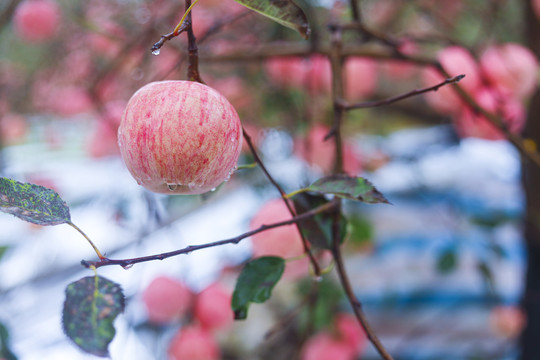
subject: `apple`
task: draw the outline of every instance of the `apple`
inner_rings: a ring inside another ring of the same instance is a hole
[[[150,322],[158,324],[164,324],[179,320],[184,315],[191,305],[193,295],[187,286],[173,278],[165,276],[159,276],[152,280],[143,293],[142,298],[148,313],[148,318]]]
[[[29,43],[43,43],[51,39],[55,34],[59,26],[61,19],[61,10],[58,4],[52,0],[25,0],[18,5],[13,16],[13,22],[16,34],[23,40]]]
[[[242,145],[242,128],[237,112],[227,99],[215,90],[205,85],[190,81],[162,81],[148,84],[138,90],[130,99],[122,117],[118,133],[118,140],[121,154],[128,169],[138,183],[152,192],[170,194],[200,194],[209,191],[228,179],[235,169]]]
[[[344,67],[345,79],[345,96],[348,101],[363,100],[375,91],[377,84],[377,74],[376,63],[372,59],[361,57],[349,57],[346,61]]]
[[[330,61],[326,56],[320,55],[314,55],[307,59],[306,67],[307,66],[305,77],[307,89],[311,94],[328,94],[331,92],[332,80],[332,74]]]
[[[210,331],[228,328],[234,321],[234,314],[231,308],[231,302],[232,296],[231,292],[227,290],[219,283],[214,283],[209,286],[198,294],[196,297],[194,307],[194,315],[202,328]]]
[[[483,74],[493,88],[505,95],[510,95],[519,99],[523,99],[531,95],[538,83],[538,62],[531,50],[519,44],[513,43],[506,43],[500,45],[490,46],[484,51],[480,58],[480,65]]]
[[[490,88],[480,88],[473,96],[478,105],[487,111],[501,116],[506,124],[510,132],[517,133],[521,131],[525,125],[526,115],[523,104],[514,98],[509,96],[502,95]],[[466,106],[461,113],[453,117],[454,124],[458,133],[462,137],[477,137],[492,140],[498,140],[505,139],[505,135],[488,121],[489,120]]]
[[[462,74],[467,75],[459,83],[465,90],[472,94],[480,87],[481,83],[480,70],[476,61],[469,51],[459,46],[450,46],[438,52],[437,57],[440,63],[450,76],[456,76]],[[432,91],[425,94],[426,102],[435,110],[443,114],[455,114],[460,112],[464,105],[464,103],[452,87],[453,85],[448,85],[440,88],[436,91]],[[424,70],[422,80],[425,87],[432,86],[444,81],[444,77],[434,68],[428,67]]]
[[[337,339],[330,334],[324,331],[316,334],[306,341],[301,351],[301,360],[354,360],[356,353],[354,349],[349,344],[344,341]]]
[[[211,334],[207,331],[195,325],[189,325],[184,327],[183,327],[175,334],[170,343],[168,349],[169,359],[174,360],[217,360],[221,359],[219,346]]]

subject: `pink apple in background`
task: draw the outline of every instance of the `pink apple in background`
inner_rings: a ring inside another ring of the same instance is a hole
[[[491,86],[505,95],[509,95],[519,99],[523,99],[531,95],[538,84],[538,62],[532,51],[522,45],[514,43],[506,43],[489,47],[484,51],[480,58],[480,64],[483,74]]]
[[[1,141],[2,145],[14,145],[20,143],[24,141],[28,132],[29,128],[28,124],[25,117],[19,114],[13,113],[8,113],[2,116],[0,113],[0,133]]]
[[[404,79],[412,76],[416,74],[419,68],[416,64],[407,61],[395,59],[396,60],[391,60],[383,61],[380,65],[381,72],[387,76],[390,81],[397,79]],[[404,39],[398,47],[398,49],[402,54],[409,55],[413,55],[419,51],[417,44],[410,40]]]
[[[186,285],[173,278],[165,276],[161,276],[152,280],[142,295],[142,299],[146,307],[148,314],[148,318],[151,323],[162,324],[178,321],[184,315],[191,305],[193,295]]]
[[[474,96],[475,101],[485,110],[492,113],[501,115],[511,133],[517,133],[521,131],[525,123],[526,117],[525,110],[522,103],[511,97],[501,95],[488,88],[482,88]],[[462,112],[454,117],[454,124],[459,135],[463,137],[477,137],[492,140],[500,140],[505,138],[504,134],[490,123],[486,118],[481,115],[476,113],[468,107],[465,107]]]
[[[24,0],[16,8],[13,18],[13,22],[16,34],[24,41],[31,43],[42,43],[51,39],[57,31],[61,21],[61,10],[58,4],[53,0]]]
[[[505,305],[501,306],[497,306],[492,309],[490,316],[490,324],[493,331],[499,336],[511,339],[515,339],[519,336],[526,324],[526,316],[523,310],[517,306]]]
[[[345,98],[350,101],[364,100],[368,97],[373,94],[377,86],[377,67],[375,61],[372,59],[360,57],[350,57],[345,61],[344,68],[345,94]]]
[[[91,134],[88,141],[88,152],[91,157],[98,158],[107,156],[118,155],[119,151],[117,136],[117,132],[126,103],[122,101],[113,101],[106,104],[103,109],[102,114],[95,122],[94,130]]]
[[[253,250],[253,257],[270,256],[278,256],[287,259],[298,257],[304,254],[303,244],[299,232],[294,224],[279,227],[261,232],[252,236],[251,239]],[[256,229],[265,224],[270,224],[290,219],[292,217],[282,199],[274,199],[263,205],[257,212],[250,222],[250,230]],[[308,274],[309,266],[307,257],[301,259],[287,262],[284,277],[290,279],[296,279]]]
[[[367,337],[364,331],[354,315],[347,313],[339,313],[334,320],[334,325],[338,334],[339,338],[348,344],[357,353],[361,352],[368,345]]]
[[[310,338],[304,345],[301,352],[301,360],[355,360],[356,353],[353,348],[343,340],[337,339],[327,332],[319,332]]]
[[[211,331],[225,329],[231,326],[234,320],[234,314],[231,308],[232,293],[226,289],[219,283],[214,283],[199,293],[196,297],[194,307],[194,315],[203,329]]]
[[[471,94],[475,92],[480,87],[481,83],[480,70],[476,61],[472,55],[464,48],[457,46],[450,46],[440,51],[437,55],[439,62],[451,77],[463,74],[466,76],[458,83],[462,88]],[[459,113],[464,104],[452,87],[456,85],[448,85],[440,88],[436,91],[432,91],[425,94],[426,101],[435,110],[443,114],[452,114]],[[427,87],[435,85],[441,82],[445,79],[436,69],[429,67],[423,71],[423,85]]]
[[[49,94],[50,98],[50,104],[51,110],[63,116],[70,117],[79,114],[88,112],[93,109],[93,103],[86,89],[73,85],[68,85],[66,86],[56,88],[53,93]]]
[[[307,66],[305,77],[308,91],[312,94],[329,94],[331,91],[332,78],[331,65],[329,60],[326,56],[320,55],[314,55],[307,59],[306,60],[306,68]]]
[[[268,80],[273,84],[286,88],[302,88],[305,83],[305,68],[304,59],[300,57],[272,57],[265,61],[265,70]]]
[[[332,139],[324,140],[325,136],[329,133],[330,128],[324,125],[316,124],[310,129],[306,138],[295,140],[295,153],[300,157],[310,164],[315,166],[325,173],[331,173],[335,159],[335,145]],[[343,163],[345,172],[351,175],[356,175],[362,171],[362,165],[361,160],[354,147],[350,142],[345,141],[343,151]]]
[[[229,179],[236,167],[242,144],[242,129],[239,117],[234,108],[223,95],[206,85],[189,81],[162,81],[148,84],[137,91],[128,102],[118,133],[118,138],[121,154],[128,169],[139,184],[153,192],[169,194],[201,194],[209,191]]]
[[[110,20],[100,20],[98,19],[94,26],[98,28],[98,32],[88,33],[87,36],[87,40],[92,51],[109,58],[118,54],[122,46],[121,42],[126,36],[124,29],[119,25]]]
[[[199,327],[192,325],[181,327],[172,339],[168,349],[169,359],[174,360],[218,360],[221,358],[219,346],[211,333]]]

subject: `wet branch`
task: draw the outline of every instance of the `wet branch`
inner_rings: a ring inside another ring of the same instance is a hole
[[[335,211],[335,203],[327,203],[288,220],[266,225],[262,225],[258,228],[247,232],[232,238],[213,242],[199,245],[192,245],[185,248],[174,251],[153,255],[141,257],[125,259],[115,259],[103,258],[98,261],[90,261],[82,260],[81,263],[84,267],[89,268],[93,267],[97,268],[105,266],[117,265],[128,268],[138,263],[153,261],[158,260],[162,260],[182,254],[188,254],[194,251],[229,244],[238,244],[240,241],[253,235],[270,229],[297,223],[301,221],[321,213]]]

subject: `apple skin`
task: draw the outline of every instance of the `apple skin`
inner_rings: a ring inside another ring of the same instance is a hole
[[[187,286],[175,279],[165,276],[159,276],[152,280],[142,295],[142,299],[147,309],[148,317],[150,322],[158,324],[165,324],[179,320],[187,311],[190,307],[192,302],[193,296],[191,292]]]
[[[52,38],[58,29],[61,19],[61,11],[59,6],[54,0],[26,0],[19,4],[15,11],[13,20],[15,31],[20,38],[26,42],[35,44],[46,42]]]
[[[121,154],[128,169],[138,183],[153,192],[168,194],[201,194],[213,189],[229,178],[236,166],[242,145],[242,127],[237,112],[225,97],[210,87],[199,83],[188,81],[163,81],[150,83],[142,87],[131,97],[123,114],[118,133],[118,140]]]
[[[217,360],[221,359],[219,345],[209,332],[195,325],[188,325],[181,328],[172,339],[169,345],[168,353],[171,360]]]

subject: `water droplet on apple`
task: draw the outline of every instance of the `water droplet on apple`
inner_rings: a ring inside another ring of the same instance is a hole
[[[190,182],[188,185],[189,189],[193,190],[197,185],[195,182]]]
[[[167,186],[170,191],[173,191],[177,189],[178,185],[178,184],[171,183],[167,183]]]
[[[160,54],[160,49],[156,49],[152,51],[152,54],[156,56]]]

